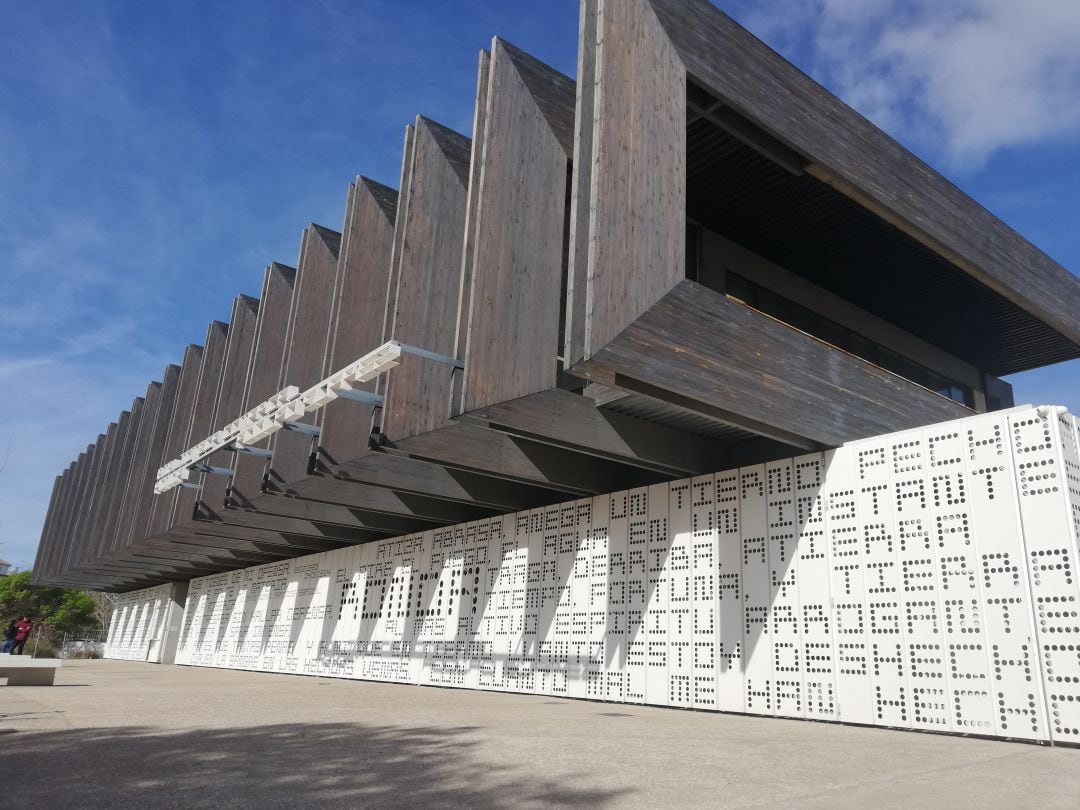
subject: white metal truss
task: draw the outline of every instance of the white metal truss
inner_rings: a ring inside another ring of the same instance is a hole
[[[318,428],[296,421],[307,414],[314,413],[335,399],[346,398],[380,406],[383,400],[380,396],[353,388],[354,384],[367,382],[397,366],[402,353],[411,354],[430,360],[460,367],[461,363],[456,359],[390,340],[301,393],[297,386],[289,386],[207,438],[187,450],[178,458],[167,463],[158,470],[154,492],[160,494],[184,483],[193,472],[226,473],[230,471],[199,464],[214,453],[226,449],[262,455],[266,453],[250,446],[282,429],[292,429],[317,435]]]

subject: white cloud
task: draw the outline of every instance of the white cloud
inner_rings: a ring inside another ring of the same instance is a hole
[[[1073,0],[847,0],[801,0],[791,5],[777,2],[754,8],[745,17],[750,28],[787,52],[793,44],[809,47],[808,69],[862,113],[911,144],[940,153],[952,169],[976,170],[999,149],[1027,146],[1080,134],[1080,2]]]

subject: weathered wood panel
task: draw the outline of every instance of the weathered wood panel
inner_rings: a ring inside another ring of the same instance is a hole
[[[268,552],[240,551],[232,549],[214,549],[184,544],[176,544],[156,539],[148,539],[139,550],[133,551],[131,555],[133,559],[151,560],[157,557],[170,557],[186,562],[194,568],[215,568],[219,570],[240,567],[257,562],[265,562],[280,558],[279,554]]]
[[[402,164],[399,186],[400,191],[398,203],[395,213],[395,225],[391,263],[386,288],[386,301],[383,321],[382,342],[391,338],[400,272],[401,258],[404,249],[405,227],[405,218],[409,205],[409,194],[412,182],[416,148],[416,127],[410,124],[405,127]]]
[[[402,231],[399,253],[396,257],[397,286],[390,333],[395,340],[444,355],[453,355],[462,257],[470,145],[469,139],[425,118],[418,118],[415,132],[414,155],[405,210],[399,211],[398,226]],[[388,376],[382,431],[393,440],[432,430],[448,422],[452,384],[450,367],[444,364],[407,355]]]
[[[68,522],[63,535],[65,544],[61,558],[61,566],[66,569],[74,566],[80,546],[80,535],[91,500],[91,485],[96,473],[96,465],[100,462],[101,449],[106,437],[104,433],[99,435],[94,443],[90,445],[77,462],[77,481]]]
[[[686,280],[584,365],[581,373],[598,382],[684,403],[697,403],[700,411],[775,439],[802,446],[837,446],[847,441],[971,415],[971,410],[695,283]]]
[[[203,346],[190,344],[185,351],[180,374],[175,404],[171,412],[167,435],[159,466],[177,457],[189,446],[186,442],[190,432],[191,418],[194,411],[203,354]],[[169,526],[178,490],[174,489],[151,497],[150,515],[144,534],[133,536],[133,540],[163,531]],[[151,490],[158,466],[151,471]]]
[[[324,378],[326,372],[328,344],[332,322],[331,318],[341,234],[313,223],[304,232],[296,283],[291,307],[283,367],[282,386],[295,385],[302,391]],[[283,484],[300,479],[307,473],[314,444],[312,437],[304,433],[282,430],[272,436],[270,446],[273,453],[267,480],[268,486],[279,489]],[[316,417],[309,413],[297,421],[313,424]]]
[[[88,506],[85,518],[81,524],[77,541],[79,546],[75,553],[78,560],[84,560],[93,556],[93,550],[109,499],[111,487],[110,476],[115,466],[130,419],[130,412],[125,410],[109,428],[104,442],[97,450],[98,459],[95,476],[90,485]]]
[[[389,532],[354,525],[350,526],[286,515],[269,515],[258,512],[239,509],[230,509],[228,523],[201,516],[185,528],[217,536],[236,537],[255,540],[275,540],[280,536],[289,540],[287,544],[297,547],[323,547],[337,540],[339,544],[361,542],[383,536]],[[309,540],[314,542],[314,546],[304,545]],[[263,496],[266,500],[272,496]]]
[[[361,176],[350,190],[348,215],[339,259],[333,318],[334,326],[328,373],[332,373],[357,359],[381,344],[389,270],[393,250],[394,228],[398,195],[396,191]],[[373,415],[371,406],[356,401],[338,400],[321,410],[321,434],[319,438],[319,462],[326,470],[358,456],[367,449]],[[373,394],[377,390],[376,382],[356,386]]]
[[[242,414],[280,391],[287,329],[296,275],[296,269],[274,262],[267,269],[264,276],[257,322],[255,344],[246,382]],[[238,454],[234,460],[234,473],[229,494],[230,502],[246,503],[260,492],[266,465],[265,459],[250,455]],[[266,438],[254,446],[265,450],[270,440]]]
[[[421,462],[391,453],[371,451],[338,468],[339,477],[350,481],[353,488],[363,485],[388,488],[404,493],[411,493],[427,497],[469,503],[497,512],[518,511],[537,505],[538,495],[534,488],[521,484],[494,477],[432,463]],[[329,500],[335,499],[321,478],[296,483],[290,490],[300,497]],[[333,492],[350,492],[347,488]],[[353,505],[351,499],[342,502]]]
[[[290,549],[314,551],[331,549],[355,542],[360,542],[375,538],[362,533],[341,531],[341,533],[350,534],[349,538],[335,537],[321,538],[318,533],[305,526],[303,532],[298,533],[211,522],[193,521],[189,527],[170,531],[161,535],[165,539],[175,538],[185,541],[189,538],[202,536],[207,540],[209,546],[214,547],[214,542],[219,539],[233,539],[243,543],[250,543],[256,550],[262,547],[279,547],[286,550]],[[243,510],[235,510],[242,515],[252,514]]]
[[[115,433],[116,422],[109,424],[104,433],[100,435],[88,453],[80,483],[80,490],[64,556],[65,567],[73,569],[84,560],[88,524],[92,517],[97,497],[102,468],[106,462],[112,437]]]
[[[585,298],[574,291],[572,321],[584,318],[584,341],[573,346],[578,327],[572,325],[566,359],[568,366],[600,349],[684,278],[685,227],[686,101],[686,74],[680,59],[645,0],[634,0],[628,3],[599,0],[595,41],[583,40],[582,50],[594,49],[591,69],[593,97],[580,103],[579,118],[592,108],[594,117],[590,156],[579,153],[576,165],[588,162],[590,190],[587,270],[574,272],[575,282],[588,278]],[[582,247],[575,240],[575,260],[580,260]]]
[[[597,408],[594,400],[568,391],[555,389],[481,408],[460,417],[463,421],[535,441],[677,476],[698,474],[723,468],[725,464],[725,451],[721,444],[707,438],[633,417]]]
[[[148,479],[145,465],[149,444],[157,423],[161,400],[162,383],[153,380],[148,386],[145,395],[139,427],[135,436],[116,511],[115,522],[107,530],[102,553],[108,554],[116,551],[128,534],[136,507],[138,487]]]
[[[314,522],[335,524],[342,527],[381,532],[388,534],[402,535],[443,525],[443,521],[425,520],[417,517],[362,510],[339,504],[327,503],[290,496],[260,498],[258,512],[268,523],[278,516],[292,517]]]
[[[88,479],[92,478],[95,468],[96,457],[100,452],[100,448],[107,434],[103,433],[77,458],[71,503],[64,533],[64,545],[59,556],[59,565],[64,568],[71,567],[77,559],[78,533],[88,507]]]
[[[107,553],[112,544],[121,515],[122,504],[134,457],[134,450],[138,435],[142,431],[146,413],[146,403],[144,398],[140,397],[134,400],[126,426],[121,424],[121,429],[118,450],[110,467],[108,475],[110,479],[108,500],[103,505],[103,518],[95,530],[95,537],[90,554],[94,557],[99,557]]]
[[[318,480],[318,493],[321,498],[332,503],[370,512],[396,514],[429,522],[450,523],[464,522],[491,516],[495,510],[470,503],[453,501],[361,482],[331,477],[323,477]],[[352,466],[355,462],[350,462],[346,467]]]
[[[574,85],[571,80],[501,40],[494,41],[480,170],[470,188],[470,208],[475,210],[475,238],[472,267],[465,271],[472,281],[470,293],[464,376],[464,411],[550,389],[556,386],[566,250],[567,191],[572,140]]]
[[[622,15],[644,14],[647,6],[663,28],[659,38],[642,43],[644,59],[651,51],[664,60],[674,47],[687,72],[733,107],[813,161],[810,171],[946,256],[965,271],[1053,327],[1075,343],[1080,343],[1080,313],[1074,303],[1080,298],[1080,281],[886,134],[796,68],[714,6],[700,0],[621,0],[613,5]]]
[[[212,434],[214,411],[222,381],[222,374],[228,342],[229,324],[214,320],[208,327],[190,424],[187,431],[186,439],[182,442],[181,453]],[[197,490],[177,487],[173,511],[168,526],[174,527],[190,519],[198,499]],[[201,478],[196,474],[192,480],[197,483]]]
[[[95,455],[94,470],[88,485],[87,498],[75,538],[76,545],[72,550],[73,565],[77,565],[91,556],[97,526],[101,518],[104,505],[108,498],[109,482],[108,478],[110,467],[117,453],[121,432],[121,421],[126,426],[130,412],[124,411],[107,429],[104,440],[96,446]]]
[[[661,480],[661,476],[642,470],[635,470],[602,459],[581,455],[571,455],[558,448],[458,422],[439,430],[427,432],[396,444],[396,451],[417,459],[526,483],[576,496],[599,493],[612,486],[636,486]]]
[[[153,429],[145,445],[138,448],[133,471],[134,477],[128,486],[128,497],[131,503],[130,507],[125,506],[126,524],[119,527],[114,548],[118,550],[125,548],[148,535],[150,519],[155,497],[153,491],[157,470],[168,460],[164,456],[169,430],[178,396],[182,367],[170,364],[163,374],[157,409]]]
[[[53,541],[52,531],[58,516],[58,504],[62,496],[63,484],[63,474],[55,476],[46,513],[35,554],[33,567],[32,582],[37,583],[43,582],[48,572],[46,564],[47,553]]]
[[[569,233],[569,249],[563,351],[566,367],[586,356],[585,327],[587,316],[587,300],[593,157],[593,145],[595,122],[597,18],[600,0],[581,0],[580,7],[573,164],[571,191]]]
[[[73,475],[74,463],[72,463],[58,476],[54,487],[53,502],[40,538],[33,570],[33,582],[44,583],[51,576],[57,573],[55,561],[62,544],[62,527],[66,519],[66,507],[70,494],[70,483]]]
[[[259,300],[241,294],[234,301],[229,324],[228,339],[223,370],[210,433],[216,432],[239,417],[244,411],[244,394],[254,346],[258,317]],[[207,474],[202,476],[201,483],[203,487],[198,499],[216,508],[224,506],[230,479],[224,476]],[[229,469],[234,461],[229,451],[220,451],[208,458],[208,464]]]
[[[82,482],[89,464],[88,458],[92,452],[93,445],[91,444],[75,458],[69,469],[66,498],[61,521],[58,526],[58,536],[60,540],[54,559],[55,566],[58,570],[63,567],[64,561],[69,549],[72,525],[77,518],[80,499]]]
[[[465,358],[470,312],[472,303],[473,269],[477,231],[480,196],[478,192],[482,173],[484,143],[486,135],[491,56],[487,50],[481,50],[478,55],[477,80],[474,101],[474,108],[465,227],[462,260],[462,269],[459,286],[457,322],[455,334],[455,357]],[[452,388],[450,408],[450,417],[456,416],[462,409],[462,389],[464,385],[464,369],[455,368],[452,372]]]

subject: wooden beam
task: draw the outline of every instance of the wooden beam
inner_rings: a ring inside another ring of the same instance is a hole
[[[776,440],[805,447],[840,445],[844,442],[971,415],[969,409],[691,281],[684,281],[590,360],[574,368],[574,372],[601,383],[633,390],[700,411]]]
[[[602,411],[588,397],[561,390],[553,389],[517,399],[481,408],[459,417],[463,421],[522,438],[674,476],[701,474],[723,467],[724,450],[722,445],[707,438],[610,411]]]

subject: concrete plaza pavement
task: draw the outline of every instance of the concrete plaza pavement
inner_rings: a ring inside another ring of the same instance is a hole
[[[71,661],[58,671],[56,687],[0,687],[0,807],[37,808],[94,807],[334,807],[395,806],[510,807],[555,806],[668,807],[1075,807],[1080,805],[1080,750],[918,733],[529,696],[113,661]]]

